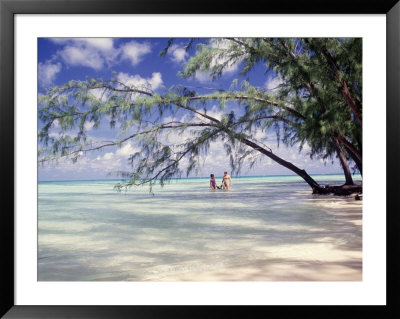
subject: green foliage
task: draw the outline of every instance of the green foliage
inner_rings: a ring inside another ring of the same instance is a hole
[[[276,94],[276,98],[289,104],[298,113],[284,114],[279,113],[275,118],[262,122],[264,127],[275,127],[278,140],[282,140],[286,145],[293,145],[297,143],[302,147],[306,143],[311,146],[310,156],[333,157],[335,152],[332,142],[333,137],[339,135],[343,136],[351,142],[357,149],[361,150],[362,126],[355,122],[352,112],[340,92],[341,80],[345,81],[349,88],[352,96],[359,104],[361,113],[362,89],[362,55],[362,42],[360,38],[333,39],[329,38],[321,39],[306,39],[238,38],[234,39],[215,39],[212,46],[202,45],[194,57],[188,61],[181,75],[187,77],[195,75],[197,71],[208,71],[213,78],[220,75],[228,66],[227,62],[241,64],[241,73],[246,73],[261,61],[266,67],[266,72],[273,70],[279,75],[283,82],[280,88]],[[261,108],[255,103],[246,105],[246,118],[265,116],[273,111]],[[249,97],[261,97],[263,92],[249,85],[246,89]],[[335,77],[331,62],[323,53],[327,51],[334,61],[338,70],[338,78]],[[282,120],[285,124],[278,125]],[[218,50],[211,48],[218,46]],[[259,123],[253,120],[252,124]]]

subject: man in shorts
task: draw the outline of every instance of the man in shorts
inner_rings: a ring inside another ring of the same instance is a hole
[[[223,189],[229,190],[230,187],[232,187],[232,182],[231,178],[225,170],[224,175],[222,181],[222,185]]]

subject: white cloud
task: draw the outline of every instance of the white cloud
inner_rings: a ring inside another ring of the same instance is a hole
[[[110,51],[114,49],[113,43],[113,39],[111,38],[51,38],[50,40],[55,43],[57,44],[64,45],[68,44],[69,45],[79,47],[92,47],[104,52]]]
[[[89,154],[83,157],[79,161],[79,165],[84,166],[88,169],[96,169],[105,168],[108,170],[112,170],[127,169],[127,160],[129,156],[135,154],[139,149],[132,146],[130,142],[124,144],[119,148],[114,148],[114,150],[110,150],[102,155],[99,155],[93,160]]]
[[[175,122],[179,122],[179,119],[175,117],[169,116],[167,116],[163,118],[163,122],[164,124],[166,123]]]
[[[136,65],[142,61],[144,56],[152,51],[149,43],[141,43],[136,41],[132,41],[123,44],[119,47],[114,47],[114,40],[111,38],[51,38],[52,42],[62,46],[57,52],[57,57],[61,59],[67,66],[85,66],[96,70],[100,70],[107,66],[112,65],[123,60],[129,60],[133,66]],[[174,54],[178,60],[182,54],[177,47]]]
[[[59,72],[61,71],[62,67],[61,63],[55,63],[53,64],[49,61],[48,61],[44,63],[39,63],[38,69],[38,73],[39,81],[42,85],[48,86],[52,84],[56,77]]]
[[[192,137],[192,132],[199,130],[202,128],[194,127],[190,127],[183,133],[174,129],[168,129],[163,131],[163,135],[164,134],[160,140],[162,143],[167,144],[174,147],[175,151],[181,150],[180,144],[184,143],[187,139]],[[180,116],[164,116],[162,123],[169,123],[174,122],[189,123],[191,116],[187,113]]]
[[[103,102],[107,101],[108,97],[109,98],[112,93],[106,89],[102,88],[95,88],[97,89],[92,89],[90,90],[90,94],[92,95],[97,99]]]
[[[237,71],[241,62],[243,58],[235,61],[228,62],[228,64],[223,68],[222,75],[232,74]],[[212,39],[210,42],[210,46],[213,48],[217,48],[223,50],[227,50],[230,46],[230,40]],[[206,71],[196,71],[194,78],[201,83],[208,83],[212,81],[210,74]],[[212,60],[210,64],[211,68],[216,65],[225,63],[229,60],[225,57],[219,57],[215,56]]]
[[[210,148],[208,154],[205,158],[201,165],[200,170],[204,176],[214,172],[217,178],[223,175],[223,171],[230,171],[230,160],[229,155],[227,155],[224,147],[224,143],[220,138],[216,141],[211,143]]]
[[[257,129],[253,135],[252,133],[252,137],[256,140],[261,140],[266,138],[267,137],[267,133],[264,131],[260,129]]]
[[[307,143],[306,142],[303,146],[302,151],[305,152],[311,151],[311,148],[309,144]]]
[[[139,151],[139,149],[137,148],[132,147],[131,143],[127,143],[116,151],[116,156],[121,157],[127,158],[128,157]]]
[[[207,115],[208,115],[215,118],[219,120],[221,120],[224,113],[225,112],[221,111],[217,105],[213,105],[211,109],[207,111]]]
[[[270,76],[265,83],[264,86],[268,91],[274,91],[278,86],[284,82],[279,76],[275,76],[275,77]]]
[[[171,60],[177,63],[183,62],[186,58],[188,55],[188,54],[184,48],[178,45],[174,44],[169,48],[168,53],[170,56]]]
[[[149,79],[149,82],[153,90],[154,90],[160,87],[163,82],[162,80],[162,76],[160,72],[154,72],[153,74],[152,72],[152,77],[153,78]]]
[[[123,144],[120,148],[114,148],[113,150],[109,150],[102,155],[99,155],[94,159],[88,154],[80,159],[78,162],[78,166],[83,166],[88,171],[94,171],[111,172],[121,170],[125,170],[129,169],[127,158],[137,152],[139,149],[135,147],[129,142]]]
[[[226,50],[230,48],[231,42],[230,40],[220,39],[212,39],[210,42],[210,46],[214,48],[219,48],[217,49]],[[229,62],[223,73],[229,73],[236,72],[242,60],[243,59],[237,59],[239,60],[233,62]],[[216,64],[221,64],[225,63],[229,60],[228,59],[224,57],[216,57],[213,62],[212,60],[211,66],[212,66]]]
[[[126,59],[130,60],[132,65],[134,66],[138,64],[143,58],[144,55],[150,53],[151,51],[150,45],[147,43],[140,43],[135,41],[131,41],[121,46],[122,54],[122,59]]]
[[[48,136],[52,138],[58,138],[62,137],[62,134],[61,134],[57,132],[49,132]]]
[[[67,65],[76,66],[84,66],[92,68],[96,70],[102,69],[105,61],[98,51],[92,49],[87,47],[66,46],[63,50],[59,51],[59,54],[64,61]]]
[[[152,73],[152,77],[150,78],[143,78],[139,75],[130,75],[126,73],[122,72],[120,72],[117,76],[118,81],[119,81],[125,84],[126,86],[131,87],[146,88],[150,88],[151,90],[155,90],[161,86],[163,82],[161,73],[157,72]]]
[[[152,51],[149,43],[141,43],[136,41],[132,41],[125,43],[118,47],[115,47],[113,38],[51,38],[52,42],[62,46],[57,52],[56,57],[60,59],[68,66],[85,66],[97,70],[101,70],[106,66],[110,66],[123,60],[129,60],[133,66],[136,65],[142,61],[144,56]],[[179,48],[175,48],[174,55],[176,59],[181,59],[182,53]]]
[[[110,152],[109,152],[105,154],[104,153],[103,159],[108,160],[113,158],[114,157],[114,153]]]
[[[90,131],[93,127],[95,123],[91,121],[87,122],[85,122],[84,127],[86,131]]]
[[[65,45],[62,49],[57,52],[58,56],[68,65],[73,66],[84,66],[99,70],[103,68],[106,64],[109,65],[114,61],[119,54],[120,50],[115,48],[114,45],[113,39],[109,38],[54,38],[50,41],[60,45]]]
[[[201,83],[208,83],[212,81],[212,79],[208,72],[202,71],[196,71],[194,76],[196,80],[200,82]]]
[[[97,48],[102,51],[104,52],[108,52],[114,49],[113,43],[113,39],[109,38],[88,38],[81,40],[85,42],[86,42],[88,46],[91,46]]]

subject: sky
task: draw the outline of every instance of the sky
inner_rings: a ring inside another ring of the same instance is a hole
[[[72,80],[84,80],[88,77],[111,79],[114,73],[120,81],[130,85],[146,85],[155,92],[176,85],[183,85],[202,92],[206,92],[205,88],[228,89],[234,79],[249,81],[254,86],[263,88],[272,93],[274,88],[280,83],[280,79],[272,72],[266,72],[265,66],[260,63],[245,76],[239,74],[240,64],[232,65],[225,70],[221,77],[213,81],[205,72],[197,72],[192,78],[184,79],[178,75],[184,64],[195,52],[195,47],[187,51],[183,48],[189,39],[176,39],[163,58],[158,54],[165,49],[168,38],[38,38],[38,84],[39,94],[46,88],[61,85]],[[129,169],[128,157],[139,149],[131,139],[119,147],[106,148],[83,155],[74,165],[70,159],[61,159],[56,163],[47,163],[38,166],[39,181],[104,179],[117,178],[112,172]],[[264,144],[271,148],[275,154],[312,174],[333,174],[342,172],[338,160],[326,162],[320,159],[309,159],[307,144],[300,153],[297,145],[289,148],[282,144],[278,145],[274,131],[260,131],[256,132],[254,139],[262,139]],[[216,177],[222,176],[224,171],[230,172],[230,162],[223,145],[223,141],[217,141],[212,144],[208,153],[201,158],[201,165],[198,171],[193,173],[188,177],[204,177],[214,173]],[[265,156],[260,156],[260,160],[251,168],[244,164],[239,176],[293,175],[291,171],[281,166]],[[118,125],[112,130],[106,122],[95,129],[90,121],[85,126],[89,136],[102,140],[117,140],[119,131]],[[206,106],[208,114],[220,119],[222,112],[216,105],[210,104]],[[165,121],[185,118],[184,112],[166,116]],[[189,137],[171,134],[168,139],[169,144]],[[227,108],[240,113],[240,107],[232,102]],[[51,128],[51,134],[59,134],[57,123]],[[200,39],[199,42],[208,42],[210,39]],[[184,159],[182,167],[188,164]],[[39,129],[42,123],[38,122]]]

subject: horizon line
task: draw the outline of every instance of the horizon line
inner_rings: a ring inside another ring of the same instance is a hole
[[[39,180],[38,178],[37,182],[63,182],[82,181],[102,181],[106,180],[109,181],[123,180],[127,180],[129,179],[109,178],[103,178],[101,179],[82,179],[60,180]],[[274,175],[248,175],[236,176],[232,176],[232,178],[254,177],[262,177],[293,176],[300,176],[296,174],[278,174]],[[200,179],[209,178],[209,176],[203,176],[199,177],[176,177],[169,179],[171,180],[186,179]],[[345,175],[342,173],[319,173],[315,174],[310,174],[310,176],[325,175]],[[358,173],[352,174],[353,176],[356,175],[360,175],[359,171]]]

